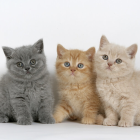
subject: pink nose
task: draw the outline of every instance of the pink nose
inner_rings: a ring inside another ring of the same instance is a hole
[[[71,69],[72,73],[73,72],[77,71],[75,69]]]
[[[108,65],[109,67],[113,65],[114,64],[108,63]]]

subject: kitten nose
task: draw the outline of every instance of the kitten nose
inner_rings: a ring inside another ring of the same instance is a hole
[[[29,68],[25,68],[26,71],[29,71],[31,69]]]
[[[112,63],[108,63],[108,65],[109,67],[113,65]]]
[[[76,69],[71,69],[72,72],[76,71]]]

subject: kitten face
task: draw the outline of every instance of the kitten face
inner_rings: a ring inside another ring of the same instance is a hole
[[[60,45],[59,44],[57,49],[58,55],[58,57],[56,63],[57,76],[60,77],[58,78],[67,82],[73,83],[78,82],[81,80],[81,82],[83,82],[82,80],[86,80],[88,76],[92,73],[92,60],[95,50],[95,48],[91,48],[87,51],[85,52],[78,50],[67,50]]]
[[[46,66],[46,60],[45,56],[43,52],[43,41],[41,40],[40,40],[33,45],[31,46],[25,46],[14,49],[7,47],[3,47],[4,52],[7,58],[7,65],[9,72],[15,76],[20,77],[18,78],[28,79],[32,78],[32,79],[41,73],[41,72]]]
[[[130,48],[125,48],[121,46],[115,44],[109,43],[105,36],[102,36],[100,43],[100,47],[96,55],[95,56],[95,67],[96,71],[100,77],[101,76],[105,77],[114,78],[121,77],[129,74],[129,73],[133,72],[134,68],[134,61],[135,55],[137,51],[137,45],[135,44],[129,47]]]

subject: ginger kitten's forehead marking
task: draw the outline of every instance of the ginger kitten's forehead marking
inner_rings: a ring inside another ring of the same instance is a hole
[[[70,61],[68,62],[70,62],[72,66],[77,66],[77,65],[79,62],[80,52],[74,52],[73,49],[70,53]],[[69,58],[68,59],[69,61]]]
[[[80,63],[78,57],[76,60],[76,66]]]

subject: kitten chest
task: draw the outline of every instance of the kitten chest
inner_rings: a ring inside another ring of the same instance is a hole
[[[73,114],[77,116],[82,116],[84,101],[83,93],[84,91],[83,90],[71,89],[72,90],[66,89],[64,89],[62,95],[63,93],[63,98],[65,98],[65,99],[68,104],[72,109]]]
[[[128,89],[124,88],[126,86],[125,83],[121,82],[116,83],[103,81],[102,82],[97,80],[96,87],[97,85],[97,89],[102,100],[105,104],[110,106],[115,109],[118,113],[120,111],[122,104],[121,104],[122,102],[123,97],[124,99],[128,97]]]
[[[33,114],[34,112],[36,114],[38,110],[40,101],[40,92],[41,90],[38,84],[34,82],[30,82],[26,83],[26,85],[24,91],[25,89],[25,93],[26,99],[29,104],[30,108]]]

